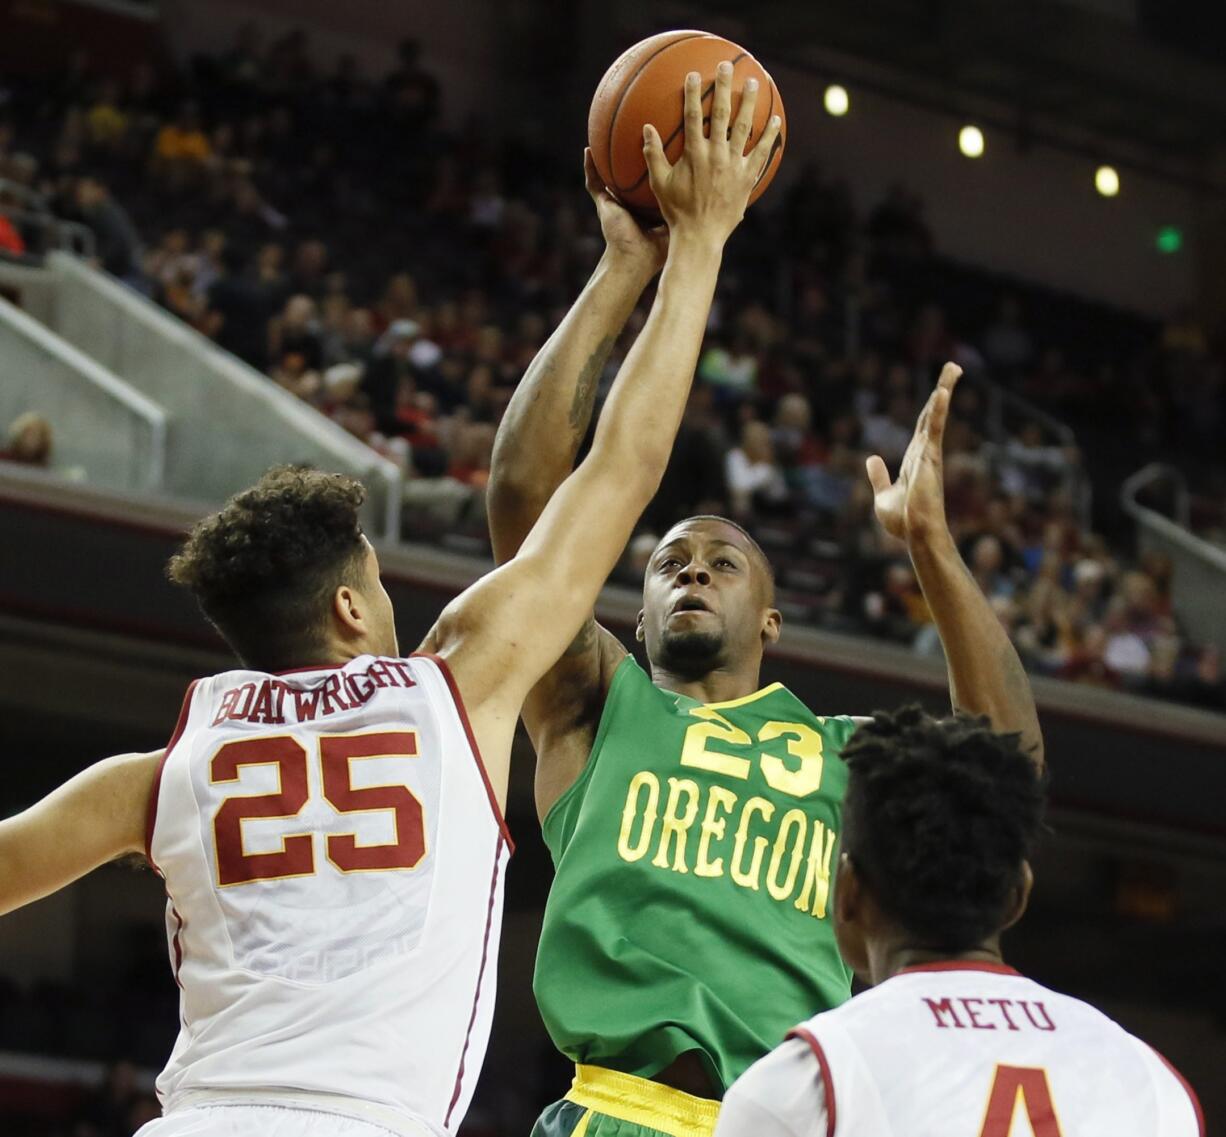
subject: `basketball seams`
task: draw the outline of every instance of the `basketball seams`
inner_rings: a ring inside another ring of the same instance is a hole
[[[670,145],[684,129],[684,113],[682,118],[668,138],[662,141],[662,147],[666,155]],[[632,192],[640,187],[649,175],[645,169],[635,183],[623,191],[618,187],[620,192]],[[700,104],[705,105],[708,98],[712,96],[715,85],[714,79],[707,88],[701,93]],[[748,52],[743,51],[731,61],[734,69],[738,63],[749,56]],[[709,122],[709,115],[704,115],[704,123]],[[635,79],[639,78],[636,74]]]
[[[704,37],[707,33],[697,31],[677,37],[662,45],[641,61],[633,73],[623,81],[620,87],[617,101],[610,116],[605,148],[605,152],[609,157],[609,173],[613,183],[612,188],[617,192],[631,192],[617,184],[616,172],[614,168],[613,140],[618,116],[627,94],[649,63],[677,44]],[[641,177],[636,185],[641,183]]]
[[[683,112],[679,117],[674,85],[682,73],[696,71],[705,75],[720,62],[728,59],[735,69],[733,82],[740,87],[750,76],[770,85],[769,103],[757,106],[748,143],[752,148],[773,117],[783,119],[784,110],[780,92],[771,75],[748,50],[719,36],[696,30],[680,30],[651,37],[624,51],[607,71],[598,88],[589,113],[589,140],[603,181],[625,206],[643,218],[660,219],[636,126],[641,123],[674,123],[662,143],[669,162],[679,158],[685,124]],[[747,204],[753,204],[774,179],[786,141],[781,130],[754,184]],[[709,124],[715,82],[711,81],[700,91],[704,128]],[[680,46],[672,64],[662,57],[673,47]]]
[[[781,148],[782,131],[777,137],[766,162],[763,166],[753,188],[756,190],[766,176],[774,162],[777,150]],[[768,76],[770,91],[770,102],[766,119],[768,126],[774,111],[774,106],[776,95],[776,88],[772,77]]]

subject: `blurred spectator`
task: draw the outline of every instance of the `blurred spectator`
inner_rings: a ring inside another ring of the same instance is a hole
[[[1028,366],[1032,360],[1034,352],[1033,339],[1023,325],[1020,304],[1015,296],[1006,296],[1002,299],[996,320],[984,331],[981,341],[984,358],[990,366],[998,369],[1007,378],[1014,376]]]
[[[998,467],[998,475],[1002,489],[1008,494],[1021,496],[1032,501],[1042,500],[1049,491],[1066,482],[1071,472],[1080,459],[1076,449],[1068,446],[1044,445],[1042,425],[1032,421],[1024,426],[1016,439],[1010,439],[1001,449]]]
[[[739,517],[747,517],[753,512],[769,515],[787,511],[790,498],[783,472],[776,459],[770,429],[765,423],[751,420],[743,425],[740,445],[728,452],[726,463],[726,477],[733,515]]]
[[[415,321],[408,319],[398,319],[390,325],[387,331],[374,345],[372,361],[366,370],[363,382],[363,390],[369,400],[381,430],[386,430],[386,425],[393,416],[399,401],[403,380],[412,380],[416,391],[417,372],[410,359],[411,349],[420,329]]]
[[[910,564],[898,562],[889,564],[885,569],[881,587],[866,594],[864,601],[864,617],[869,628],[876,636],[911,645],[920,630],[931,622],[931,616]]]
[[[35,412],[25,412],[14,419],[9,428],[5,448],[0,451],[0,460],[31,466],[50,468],[53,445],[53,430],[47,419]]]
[[[717,342],[707,348],[701,357],[698,366],[698,377],[716,389],[725,398],[731,401],[737,401],[753,393],[756,385],[758,366],[758,355],[752,348],[748,336],[739,332],[726,346]]]
[[[15,227],[5,211],[14,207],[14,200],[6,193],[0,190],[0,252],[20,256],[26,252],[26,244],[21,232]]]
[[[275,359],[282,359],[289,354],[300,355],[307,368],[316,371],[323,367],[323,342],[316,303],[309,295],[300,294],[289,297],[280,317],[272,322],[270,329],[269,344],[270,356]]]
[[[863,445],[868,452],[880,455],[891,468],[896,468],[901,461],[914,432],[916,423],[916,412],[913,399],[907,394],[897,394],[892,397],[885,414],[870,414],[864,419],[863,432]]]
[[[223,348],[255,367],[264,367],[268,359],[269,323],[279,304],[280,288],[244,274],[244,256],[238,248],[227,245],[221,255],[221,273],[207,292],[209,331]]]
[[[912,436],[920,396],[946,355],[968,366],[945,433],[946,513],[960,548],[1028,665],[1048,673],[1211,703],[1221,695],[1220,652],[1180,634],[1171,605],[1171,564],[1146,558],[1140,579],[1125,571],[1076,506],[1087,474],[1102,481],[1095,502],[1107,502],[1141,457],[1200,463],[1196,524],[1226,542],[1226,475],[1219,442],[1226,415],[1226,373],[1220,345],[1187,309],[1161,327],[1062,297],[1017,283],[1002,292],[995,277],[935,255],[921,198],[897,182],[862,222],[848,186],[808,166],[784,193],[757,206],[729,248],[694,386],[668,470],[643,526],[660,533],[685,513],[732,511],[752,529],[764,517],[788,548],[784,559],[814,620],[938,649],[901,547],[877,526],[863,467],[865,452],[879,452],[895,470]],[[95,76],[84,52],[69,60],[51,91],[20,88],[14,105],[38,110],[0,129],[0,174],[89,224],[104,264],[406,470],[406,511],[482,550],[481,487],[488,474],[487,444],[513,388],[601,254],[600,228],[576,180],[555,171],[552,155],[525,137],[494,140],[477,121],[451,133],[438,122],[442,91],[410,39],[382,83],[369,83],[345,55],[326,76],[315,71],[304,34],[289,31],[270,45],[248,24],[223,57],[197,60],[189,74],[165,77],[141,63],[124,87]],[[1052,444],[1036,420],[1009,437],[982,374],[1012,386],[1077,431],[1078,448]],[[621,335],[598,386],[603,394],[645,320],[650,291]],[[35,238],[0,215],[0,247]],[[129,213],[159,239],[146,257]],[[1115,547],[1132,538],[1101,508]]]
[[[93,232],[97,242],[99,260],[106,271],[120,278],[126,278],[133,274],[137,267],[141,243],[135,227],[127,213],[111,196],[106,187],[94,177],[84,177],[78,181],[76,189],[76,206],[83,221]]]
[[[154,160],[166,171],[178,166],[200,167],[208,160],[212,153],[209,141],[202,127],[199,110],[193,102],[187,102],[181,107],[175,121],[166,124],[158,132],[154,146]]]

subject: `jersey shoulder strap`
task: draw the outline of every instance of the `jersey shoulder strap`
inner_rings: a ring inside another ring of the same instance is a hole
[[[605,741],[619,714],[623,713],[631,689],[645,684],[652,687],[651,681],[632,655],[627,654],[614,672],[588,759],[578,777],[560,796],[547,813],[542,823],[542,835],[556,865],[574,833],[581,807]]]

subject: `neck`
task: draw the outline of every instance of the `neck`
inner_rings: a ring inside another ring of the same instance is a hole
[[[939,951],[903,942],[869,945],[869,967],[871,983],[875,985],[890,978],[906,968],[939,962],[974,962],[1003,964],[1003,958],[998,937],[994,936],[971,948],[960,952]]]
[[[664,666],[653,664],[651,669],[652,681],[657,687],[692,698],[701,703],[718,703],[738,699],[753,693],[760,688],[760,660],[753,660],[739,667],[719,666],[699,677],[683,675]]]

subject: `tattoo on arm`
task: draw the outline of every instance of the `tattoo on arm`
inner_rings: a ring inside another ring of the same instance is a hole
[[[585,432],[592,414],[598,382],[615,342],[615,336],[604,336],[584,365],[579,376],[569,413],[569,421],[572,429],[579,433]]]

